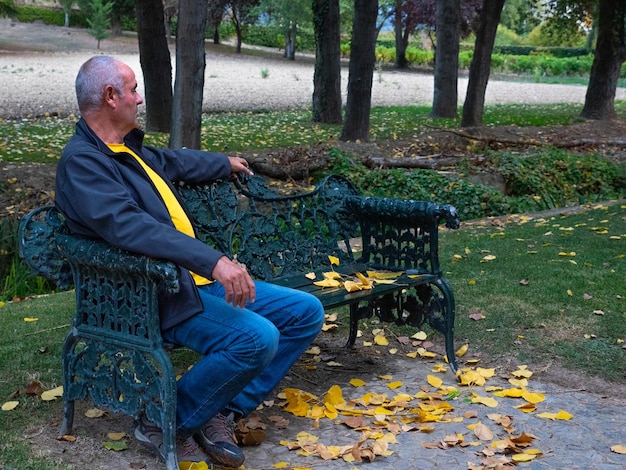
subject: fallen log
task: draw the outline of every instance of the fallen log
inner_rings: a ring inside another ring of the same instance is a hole
[[[365,165],[370,168],[407,168],[428,169],[437,170],[441,168],[454,166],[467,155],[452,155],[433,154],[433,155],[410,157],[368,157],[365,161]]]

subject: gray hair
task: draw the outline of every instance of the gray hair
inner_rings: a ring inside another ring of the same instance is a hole
[[[75,81],[75,88],[79,110],[83,113],[99,109],[102,105],[103,95],[106,86],[111,85],[122,97],[124,92],[124,83],[123,78],[119,70],[119,62],[112,57],[103,55],[101,56],[95,56],[86,61],[80,68]]]

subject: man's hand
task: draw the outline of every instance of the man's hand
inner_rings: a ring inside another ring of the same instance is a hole
[[[239,307],[245,307],[248,301],[254,302],[256,294],[255,285],[246,268],[223,255],[218,261],[212,273],[212,277],[223,285],[225,292],[225,298],[227,302]]]
[[[244,173],[250,175],[254,174],[249,168],[249,164],[244,158],[236,157],[228,157],[231,167],[231,173]]]

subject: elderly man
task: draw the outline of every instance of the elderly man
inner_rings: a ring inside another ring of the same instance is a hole
[[[143,145],[143,133],[138,127],[138,106],[144,102],[137,90],[136,76],[131,68],[109,56],[94,56],[81,66],[76,79],[76,93],[81,116],[58,164],[54,203],[66,217],[69,229],[76,235],[104,240],[125,250],[172,261],[180,267],[181,287],[178,294],[162,292],[159,298],[160,321],[163,339],[201,353],[202,357],[177,383],[177,452],[179,461],[216,463],[230,467],[239,467],[244,461],[244,454],[236,444],[234,429],[236,421],[253,411],[276,385],[319,332],[323,323],[323,308],[315,296],[252,280],[245,268],[197,239],[185,208],[171,181],[197,183],[229,177],[233,173],[251,173],[245,159],[190,149],[160,149]],[[134,436],[163,458],[161,429],[141,415],[135,422]]]

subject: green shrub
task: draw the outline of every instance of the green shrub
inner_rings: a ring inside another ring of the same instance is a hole
[[[62,9],[56,8],[50,8],[31,6],[21,6],[16,7],[18,14],[17,18],[20,22],[29,23],[37,21],[41,21],[45,24],[49,25],[62,26],[65,24],[65,14]],[[88,25],[84,13],[79,11],[72,11],[69,20],[69,27],[88,27]]]
[[[502,174],[506,182],[507,194],[503,194],[493,187],[479,184],[474,184],[463,178],[449,177],[432,170],[380,169],[367,168],[363,163],[337,149],[330,150],[332,170],[349,178],[368,195],[424,200],[449,203],[457,207],[463,220],[540,210],[619,198],[626,196],[626,165],[615,165],[597,154],[576,155],[557,149],[541,149],[530,156],[522,156],[507,152],[486,151],[486,161],[478,168],[474,168],[469,161],[462,162],[457,168],[465,175],[487,171]]]
[[[502,215],[508,213],[511,208],[505,197],[497,190],[489,186],[477,185],[460,178],[450,178],[432,170],[378,169],[376,170],[367,168],[360,162],[335,148],[330,150],[332,172],[348,177],[366,195],[431,201],[451,204],[458,209],[463,220],[483,217],[487,214],[492,215]]]

